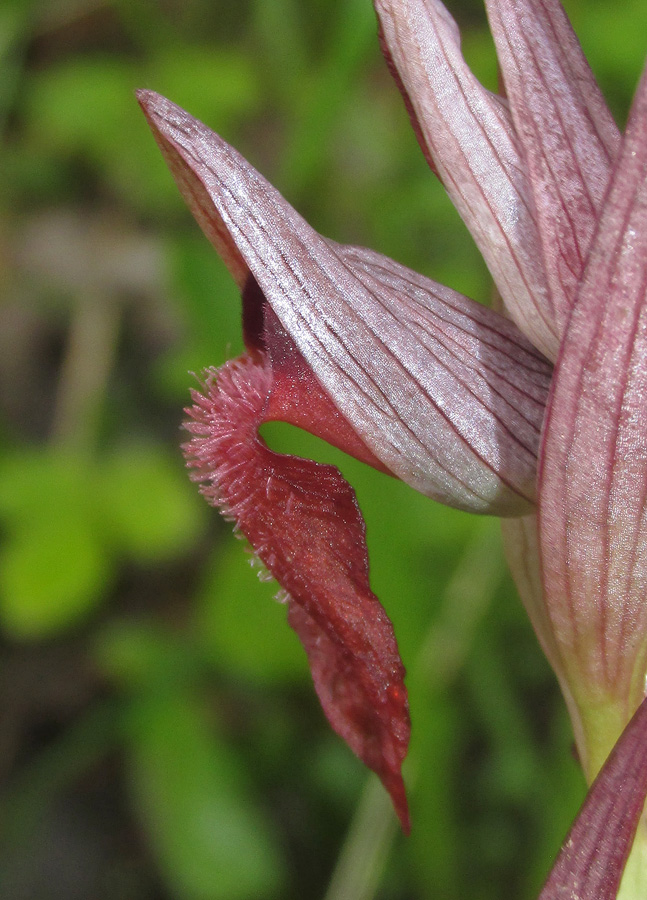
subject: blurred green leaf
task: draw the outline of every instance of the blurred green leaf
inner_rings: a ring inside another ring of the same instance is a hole
[[[77,623],[94,610],[107,590],[114,569],[115,551],[140,562],[148,564],[178,556],[189,548],[203,529],[207,510],[188,481],[179,451],[175,460],[161,447],[151,444],[146,446],[126,445],[106,457],[100,464],[90,463],[83,457],[43,451],[7,455],[0,465],[0,514],[5,522],[8,537],[0,552],[0,620],[8,633],[17,638],[39,638],[49,636]]]
[[[60,164],[64,159],[69,165],[75,158],[93,166],[103,182],[109,183],[118,194],[137,208],[182,210],[182,204],[174,184],[156,150],[134,95],[135,89],[142,86],[144,76],[129,60],[115,56],[74,56],[32,78],[23,108],[30,138],[29,152],[47,159],[55,148]],[[74,193],[76,185],[70,184],[67,192]],[[140,177],[144,167],[147,171],[146,178]]]
[[[104,593],[113,571],[112,556],[106,553],[96,532],[92,507],[96,484],[94,471],[80,458],[53,453],[25,451],[5,458],[0,468],[0,514],[4,519],[8,537],[0,552],[0,619],[5,630],[14,638],[35,639],[51,636],[85,618],[97,605]]]
[[[93,471],[85,459],[69,454],[59,453],[42,446],[37,449],[25,448],[8,452],[0,459],[0,517],[6,519],[11,528],[28,526],[33,520],[46,521],[62,508],[86,509],[93,492]]]
[[[132,124],[137,122],[137,110],[132,98],[134,75],[131,65],[121,58],[89,56],[72,58],[33,78],[24,111],[32,133],[42,143],[53,145],[60,151],[71,153],[83,152],[99,164],[113,167],[117,161],[116,147],[123,144]]]
[[[189,402],[189,389],[196,386],[192,373],[199,376],[204,368],[222,365],[226,360],[242,353],[244,349],[242,338],[242,309],[239,291],[212,247],[202,235],[197,226],[189,235],[178,235],[168,251],[173,295],[177,297],[177,311],[181,318],[184,341],[161,357],[154,369],[155,378],[166,395],[171,395],[185,405]]]
[[[248,791],[235,760],[206,723],[204,711],[190,694],[178,693],[143,696],[133,702],[130,718],[130,776],[137,813],[146,829],[152,850],[176,900],[261,900],[280,896],[284,876],[282,858],[270,825]]]
[[[10,537],[0,552],[0,617],[5,632],[15,639],[38,639],[54,635],[85,618],[96,607],[103,595],[113,567],[86,521],[62,509],[54,519],[47,518]]]
[[[462,731],[466,730],[461,720],[461,714],[447,694],[433,695],[419,694],[413,696],[412,717],[416,726],[412,738],[411,754],[414,759],[411,815],[414,826],[410,839],[404,851],[410,860],[421,895],[425,895],[426,886],[432,885],[443,900],[458,900],[461,896],[459,874],[470,851],[461,844],[460,812],[457,801],[460,778],[458,750]],[[405,765],[405,775],[413,769]]]
[[[326,148],[333,136],[333,126],[351,95],[353,77],[368,53],[375,52],[375,18],[371,6],[362,0],[347,0],[340,6],[337,16],[328,16],[332,33],[326,49],[326,57],[319,70],[306,78],[301,77],[293,82],[296,92],[292,102],[295,111],[291,119],[293,130],[283,151],[278,182],[293,192],[303,191],[309,181],[314,180],[326,159]]]
[[[4,131],[5,121],[12,104],[19,81],[35,3],[34,0],[5,0],[0,9],[0,70],[2,74],[0,81],[0,133]]]
[[[145,563],[176,557],[187,550],[197,538],[205,522],[207,510],[189,481],[179,449],[174,459],[164,448],[151,443],[146,445],[126,444],[114,452],[101,463],[100,474],[99,518],[113,545],[129,558]]]
[[[122,689],[127,691],[147,689],[157,690],[193,683],[201,666],[189,642],[157,623],[121,621],[112,623],[101,631],[96,640],[94,658],[102,672]]]
[[[223,666],[235,677],[263,683],[286,680],[302,680],[309,677],[305,654],[297,637],[287,623],[285,606],[275,600],[278,587],[275,581],[260,581],[257,571],[250,569],[251,556],[246,557],[241,541],[224,541],[198,593],[195,620],[196,634],[207,655],[219,666]]]
[[[647,52],[647,33],[643,27],[636,27],[636,23],[644,22],[645,8],[643,0],[627,0],[619,5],[599,0],[572,0],[566,4],[571,14],[574,26],[613,113],[620,124],[624,124],[629,107]]]
[[[225,132],[241,119],[253,115],[259,103],[259,72],[252,59],[237,52],[231,48],[218,48],[212,44],[203,46],[178,44],[167,47],[155,54],[145,75],[145,85],[166,96],[217,131]]]

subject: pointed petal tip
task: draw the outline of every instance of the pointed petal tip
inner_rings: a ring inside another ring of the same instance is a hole
[[[135,89],[135,97],[137,101],[147,117],[147,119],[160,100],[164,100],[164,98],[159,94],[149,89]]]
[[[161,133],[167,141],[172,138],[180,122],[195,122],[197,126],[198,121],[180,107],[162,95],[150,89],[136,89],[135,96],[158,141]]]
[[[347,649],[355,640],[341,644],[329,636],[325,628],[290,597],[288,621],[299,637],[307,654],[314,685],[322,707],[331,726],[345,741],[358,758],[379,777],[392,802],[394,810],[406,835],[410,833],[410,821],[405,787],[402,775],[402,765],[407,752],[410,730],[407,693],[404,683],[404,669],[400,661],[383,654],[380,662],[382,685],[377,693]],[[391,628],[381,608],[376,607],[374,598],[374,622],[366,615],[362,627],[374,647],[380,645],[385,624]]]
[[[141,89],[136,91],[136,97],[148,122],[154,137],[186,203],[208,239],[213,245],[242,291],[249,277],[249,268],[222,218],[223,210],[222,198],[225,193],[223,186],[239,170],[241,163],[239,156],[222,138],[180,107],[153,90]]]
[[[160,101],[164,101],[166,103],[171,103],[160,94],[150,89],[135,89],[135,97],[142,107],[146,108]]]
[[[401,765],[393,772],[389,778],[383,777],[381,779],[384,786],[391,798],[395,812],[403,832],[408,837],[411,833],[411,820],[405,786],[401,771]]]

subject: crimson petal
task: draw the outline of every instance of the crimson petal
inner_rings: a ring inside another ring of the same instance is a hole
[[[258,427],[265,419],[274,386],[272,368],[267,355],[257,350],[208,373],[204,393],[193,391],[194,406],[187,411],[191,418],[186,427],[193,436],[184,451],[206,498],[234,520],[265,566],[288,594],[290,624],[298,633],[308,654],[317,691],[332,727],[346,740],[355,753],[379,775],[391,796],[405,832],[410,826],[401,770],[410,730],[404,672],[390,621],[369,586],[365,527],[354,493],[336,468],[273,452],[258,435]]]

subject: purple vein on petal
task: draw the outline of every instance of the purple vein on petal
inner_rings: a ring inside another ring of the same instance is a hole
[[[581,286],[560,353],[547,415],[539,475],[541,548],[547,603],[556,637],[574,663],[572,679],[593,703],[615,695],[627,698],[627,714],[642,696],[647,658],[647,506],[647,302],[647,76],[642,76]]]
[[[511,323],[495,313],[370,251],[343,247],[318,235],[259,173],[230,146],[187,113],[157,95],[145,92],[139,98],[179,185],[202,227],[218,248],[229,241],[246,269],[252,272],[266,299],[331,399],[371,451],[396,475],[422,492],[451,505],[498,514],[515,515],[530,508],[535,496],[536,452],[551,368]],[[442,344],[448,340],[455,342],[452,354]]]
[[[540,239],[524,162],[506,101],[484,89],[470,71],[460,52],[460,36],[456,24],[439,0],[374,0],[392,67],[396,69],[417,126],[418,135],[450,197],[473,236],[491,272],[507,308],[520,329],[547,357],[555,359],[558,342],[541,255]]]
[[[647,700],[644,700],[623,733],[590,790],[546,882],[537,900],[615,900],[643,807],[647,790]]]
[[[627,726],[590,790],[565,842],[538,900],[616,900],[622,876],[645,801],[647,790],[647,700],[644,700]]]
[[[563,332],[588,253],[596,222],[608,185],[612,164],[619,147],[620,135],[562,6],[558,0],[485,0],[516,130],[524,150],[542,242],[543,256],[551,293],[554,319],[560,336]]]

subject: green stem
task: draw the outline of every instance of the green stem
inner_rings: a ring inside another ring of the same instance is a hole
[[[370,776],[367,781],[324,900],[371,900],[375,896],[392,843],[397,831],[397,824],[391,808],[391,801],[376,777]]]
[[[626,865],[617,900],[643,900],[647,895],[647,813],[644,811],[639,824],[632,850]]]
[[[58,446],[84,453],[90,451],[94,446],[99,423],[100,413],[116,351],[120,314],[118,304],[100,291],[93,295],[89,290],[87,295],[78,300],[69,333],[68,343],[59,381],[52,428],[54,441]]]
[[[417,657],[411,669],[410,681],[418,679],[424,682],[430,691],[444,691],[457,675],[478,633],[478,625],[494,597],[503,572],[503,561],[497,532],[486,519],[474,534],[445,589],[439,614],[432,622],[419,647]],[[324,900],[373,900],[379,887],[382,872],[398,830],[390,799],[379,781],[372,774],[368,779],[341,851]],[[406,765],[408,786],[413,787],[418,761],[410,755]]]

